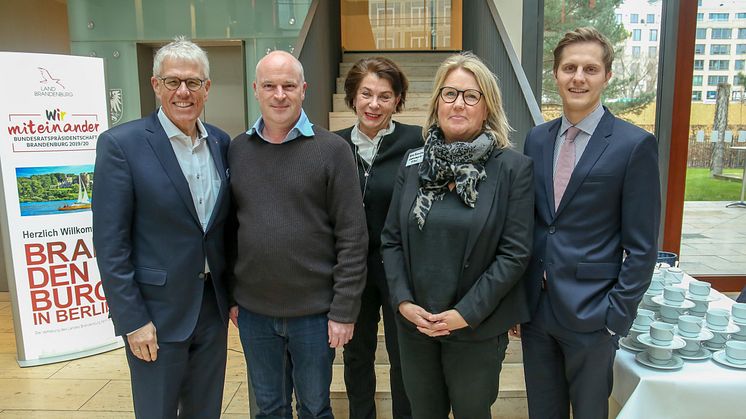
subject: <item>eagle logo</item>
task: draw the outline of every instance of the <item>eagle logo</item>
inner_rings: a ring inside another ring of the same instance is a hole
[[[53,77],[47,69],[42,67],[37,67],[40,72],[40,74],[42,78],[40,81],[41,84],[51,84],[53,83],[58,85],[64,89],[65,89],[65,87],[62,83],[60,78],[57,78]]]

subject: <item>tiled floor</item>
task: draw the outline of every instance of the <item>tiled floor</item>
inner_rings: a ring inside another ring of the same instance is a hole
[[[9,294],[0,292],[0,418],[95,419],[133,418],[129,374],[124,354],[122,349],[81,359],[36,367],[20,368],[17,363]],[[227,369],[223,405],[223,418],[246,418],[248,410],[248,397],[246,389],[246,374],[244,358],[241,352],[236,329],[231,326]]]
[[[725,208],[728,202],[686,202],[684,208],[680,262],[682,269],[691,274],[731,274],[746,275],[746,208],[742,207]]]

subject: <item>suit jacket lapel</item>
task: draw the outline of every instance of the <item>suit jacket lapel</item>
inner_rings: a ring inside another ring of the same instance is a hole
[[[419,186],[418,165],[407,167],[407,176],[403,186],[402,197],[403,205],[400,206],[401,210],[400,215],[400,233],[402,237],[402,243],[409,243],[408,232],[409,232],[408,223],[409,215],[411,212],[416,199]],[[408,249],[404,248],[408,258]]]
[[[555,217],[566,207],[586,177],[606,148],[609,143],[607,138],[612,134],[613,116],[607,109],[590,139],[581,157],[573,171],[566,190],[562,198]]]
[[[555,212],[553,181],[554,149],[556,140],[561,123],[561,118],[549,127],[547,137],[547,141],[544,142],[543,147],[542,161],[543,171],[545,175],[544,178],[545,195],[547,200],[546,203],[548,205],[549,213],[554,218]]]
[[[199,224],[199,218],[196,212],[189,187],[174,152],[169,140],[159,121],[155,112],[151,117],[151,126],[147,139],[150,145],[171,181],[177,193],[180,197],[195,221]]]
[[[216,198],[214,207],[211,213],[211,216],[207,226],[206,231],[210,230],[213,224],[213,223],[219,212],[219,208],[223,200],[223,196],[227,191],[229,187],[228,178],[228,174],[224,165],[220,147],[217,139],[209,135],[209,131],[206,140],[211,156],[220,179],[221,180],[218,194]]]
[[[502,161],[499,157],[503,151],[502,149],[495,149],[485,165],[485,171],[488,177],[478,184],[478,196],[471,223],[464,255],[464,261],[470,254],[486,222],[493,204],[497,185],[499,169]]]

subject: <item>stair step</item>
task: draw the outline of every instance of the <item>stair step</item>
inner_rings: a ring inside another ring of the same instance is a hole
[[[497,419],[528,419],[527,402],[527,398],[499,398],[491,408],[492,418]],[[348,400],[344,394],[336,394],[331,396],[331,404],[335,419],[349,419]],[[377,395],[375,399],[377,418],[393,418],[391,397],[383,397]]]
[[[522,363],[522,349],[520,340],[511,338],[508,346],[503,364],[518,364]],[[376,348],[375,363],[377,365],[389,366],[389,360],[388,353],[385,346],[385,338],[381,333],[378,337],[378,343]],[[343,349],[340,348],[336,350],[336,355],[334,361],[334,365],[343,365]]]
[[[458,52],[456,51],[440,51],[436,52],[432,51],[412,52],[373,51],[371,52],[343,53],[342,62],[346,62],[353,63],[362,58],[373,56],[383,56],[391,59],[396,62],[404,62],[411,61],[435,63],[439,64],[448,57]]]
[[[526,397],[526,390],[522,364],[510,364],[504,363],[500,375],[500,385],[498,397],[503,398]],[[376,394],[381,395],[390,394],[389,369],[388,365],[375,365],[376,377]],[[341,365],[333,365],[333,376],[330,391],[333,393],[338,393],[345,394],[346,389],[344,381],[344,367]]]
[[[406,61],[392,60],[395,62],[408,78],[419,76],[425,76],[433,78],[437,71],[440,65],[440,62],[435,63],[416,61]],[[339,75],[345,77],[354,63],[350,62],[342,62],[339,66]]]
[[[419,93],[429,93],[432,91],[433,77],[431,76],[414,76],[408,77],[409,85],[408,92]],[[344,87],[345,75],[337,78],[336,81],[336,93],[344,94]]]
[[[431,93],[419,93],[407,92],[404,111],[421,111],[426,112],[430,101]],[[347,106],[344,101],[345,94],[333,94],[333,112],[343,112],[345,111],[352,112]]]
[[[354,113],[348,110],[343,112],[329,112],[329,122],[330,130],[333,131],[343,129],[354,125],[358,121]],[[392,115],[394,120],[405,124],[422,125],[426,122],[426,113],[422,111],[413,111],[411,112],[407,111],[397,114]]]

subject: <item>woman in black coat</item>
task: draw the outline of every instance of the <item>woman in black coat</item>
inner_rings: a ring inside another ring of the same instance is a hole
[[[437,72],[429,113],[425,148],[410,152],[402,162],[382,237],[382,253],[392,301],[396,309],[404,384],[411,403],[413,417],[420,419],[446,419],[452,409],[455,419],[491,419],[490,408],[497,398],[500,372],[508,343],[508,331],[513,325],[526,321],[529,315],[521,279],[530,257],[533,222],[533,176],[531,160],[510,148],[508,125],[495,77],[477,57],[469,52],[447,58]]]
[[[392,115],[403,108],[408,84],[406,77],[394,62],[384,57],[363,58],[355,63],[348,73],[345,83],[345,102],[355,113],[358,119],[355,126],[336,132],[349,142],[359,170],[361,190],[365,207],[369,239],[368,270],[366,286],[363,292],[361,307],[352,340],[344,348],[345,381],[349,403],[349,419],[364,419],[375,418],[375,400],[376,380],[374,367],[378,326],[381,310],[383,314],[386,346],[389,357],[393,418],[398,419],[411,418],[410,408],[402,382],[395,322],[388,292],[380,251],[380,237],[390,202],[398,166],[404,154],[410,149],[422,146],[421,127],[392,122]]]

